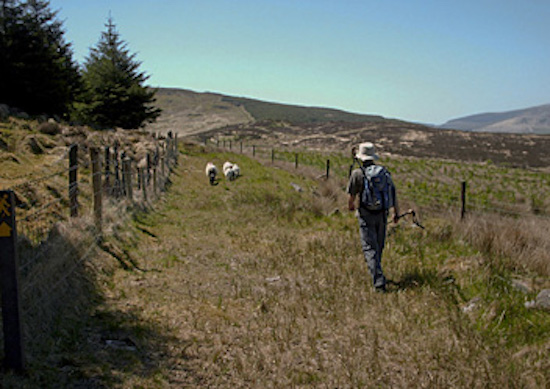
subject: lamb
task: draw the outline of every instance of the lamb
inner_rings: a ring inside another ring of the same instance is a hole
[[[210,184],[212,185],[216,185],[216,177],[218,173],[218,171],[216,167],[212,162],[208,162],[206,166],[205,172],[207,177],[209,177]]]

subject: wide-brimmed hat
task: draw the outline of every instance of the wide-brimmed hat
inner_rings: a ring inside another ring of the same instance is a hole
[[[375,153],[375,147],[373,143],[369,142],[364,142],[359,145],[359,150],[356,154],[355,157],[360,160],[364,162],[365,161],[371,161],[378,160],[379,156]]]

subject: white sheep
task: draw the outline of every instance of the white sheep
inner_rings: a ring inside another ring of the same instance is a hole
[[[223,165],[223,172],[226,178],[227,179],[231,181],[235,179],[235,177],[233,169],[233,164],[230,162],[226,161]]]
[[[208,162],[205,169],[206,176],[209,177],[210,183],[211,185],[215,185],[215,182],[218,171],[216,167],[212,162]]]
[[[235,179],[240,176],[240,169],[238,165],[236,164],[234,164],[232,169],[234,174],[234,179]]]

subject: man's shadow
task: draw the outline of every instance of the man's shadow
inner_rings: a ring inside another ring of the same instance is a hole
[[[392,292],[403,291],[409,289],[417,289],[428,286],[429,287],[440,287],[446,284],[454,284],[454,279],[451,275],[443,276],[434,269],[412,269],[404,274],[399,280],[388,279],[386,282],[388,287],[387,291]]]

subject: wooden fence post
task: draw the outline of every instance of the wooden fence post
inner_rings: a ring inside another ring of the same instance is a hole
[[[252,147],[252,156],[255,157],[256,151],[256,147],[254,144]]]
[[[274,163],[275,152],[273,148],[272,150],[271,157],[272,163]]]
[[[123,161],[123,175],[125,176],[126,190],[126,195],[128,199],[133,200],[132,176],[131,171],[131,160],[129,157],[125,157]]]
[[[329,179],[330,167],[330,161],[331,160],[327,159],[326,164],[326,177],[327,181]]]
[[[19,290],[19,272],[17,258],[17,250],[16,246],[17,238],[17,234],[15,212],[15,197],[13,191],[0,191],[0,274],[2,314],[4,338],[4,364],[6,368],[21,372],[25,369],[22,332]]]
[[[150,153],[147,153],[146,160],[146,181],[147,185],[149,185],[151,180],[151,171],[152,163]]]
[[[119,160],[119,156],[118,151],[119,145],[118,140],[115,144],[114,149],[114,156],[113,154],[114,160],[114,193],[117,198],[120,197],[121,191],[120,167]]]
[[[146,202],[148,201],[147,196],[147,186],[144,179],[144,173],[143,168],[138,168],[138,173],[140,178],[142,191],[143,195],[143,201]]]
[[[295,153],[295,167],[297,170],[298,166],[298,153]]]
[[[123,151],[120,156],[121,174],[121,196],[126,196],[127,194],[127,188],[126,177],[127,179],[124,169],[124,161],[126,158],[126,153],[127,152]]]
[[[156,196],[158,192],[157,175],[157,167],[155,166],[153,166],[153,192],[155,196]]]
[[[73,217],[78,217],[78,185],[77,178],[78,162],[77,158],[78,152],[78,144],[74,144],[70,146],[69,155],[69,194],[70,216]]]
[[[241,140],[240,145],[240,152],[242,155],[243,151],[243,143]]]
[[[178,163],[179,154],[178,151],[178,133],[175,134],[174,151],[175,165],[179,164]]]
[[[466,181],[463,181],[462,183],[461,196],[461,220],[464,219],[466,211]]]
[[[105,168],[105,189],[106,193],[111,193],[110,182],[110,148],[109,146],[105,146],[104,150]]]
[[[90,150],[90,158],[92,165],[92,177],[93,199],[94,219],[96,228],[99,234],[103,233],[102,232],[102,195],[101,174],[101,170],[99,152],[98,148],[92,147]]]

